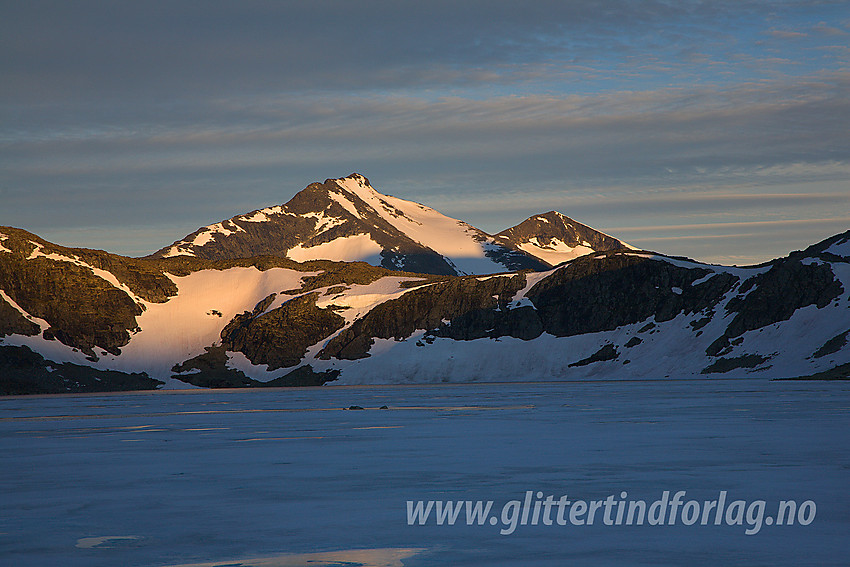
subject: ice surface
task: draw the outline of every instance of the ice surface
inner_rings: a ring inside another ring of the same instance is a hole
[[[0,555],[4,564],[26,567],[186,566],[354,565],[587,567],[628,565],[751,566],[846,566],[850,520],[849,474],[850,383],[700,379],[629,382],[494,384],[170,392],[0,399],[0,451],[4,473],[0,478]],[[689,499],[709,500],[725,489],[733,499],[766,500],[769,514],[780,500],[815,501],[818,515],[810,526],[764,526],[757,535],[745,536],[745,526],[602,526],[519,525],[511,536],[499,535],[499,526],[408,526],[406,500],[493,500],[498,508],[529,490],[588,501],[627,491],[629,498],[656,500],[664,490],[686,490]],[[343,411],[354,404],[365,411]]]
[[[222,562],[217,561],[167,566],[170,567],[238,567],[268,567],[341,567],[346,566],[369,567],[403,567],[406,559],[414,556],[424,550],[418,549],[352,549],[330,552],[290,554],[286,554],[257,558],[240,558],[236,564],[230,560]]]

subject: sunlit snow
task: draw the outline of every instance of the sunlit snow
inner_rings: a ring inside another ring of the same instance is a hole
[[[290,259],[301,262],[317,259],[323,259],[337,261],[366,261],[372,264],[380,264],[380,255],[382,248],[367,234],[359,234],[340,238],[310,247],[305,247],[300,244],[288,250],[287,255]]]

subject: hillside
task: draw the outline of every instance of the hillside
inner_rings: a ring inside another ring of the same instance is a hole
[[[4,393],[155,387],[160,380],[166,387],[295,385],[472,381],[710,377],[721,376],[795,377],[828,371],[850,364],[850,293],[850,231],[755,268],[722,267],[627,248],[587,254],[549,270],[509,272],[493,276],[441,276],[399,272],[365,264],[318,261],[302,263],[274,256],[219,261],[184,255],[162,258],[131,259],[98,251],[60,247],[19,229],[0,227],[0,371]],[[22,386],[21,375],[38,376]]]

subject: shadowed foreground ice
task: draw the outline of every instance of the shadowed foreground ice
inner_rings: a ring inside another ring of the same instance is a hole
[[[197,391],[2,399],[0,405],[0,563],[19,566],[324,565],[544,565],[548,566],[647,565],[845,565],[850,546],[850,383],[731,380],[355,387],[248,391]],[[493,500],[496,515],[509,500],[522,500],[527,490],[593,501],[626,491],[630,499],[657,500],[663,491],[687,490],[688,499],[709,500],[725,489],[731,500],[766,500],[769,514],[780,500],[814,501],[818,515],[809,526],[763,526],[756,535],[745,535],[746,525],[602,526],[519,525],[511,535],[500,535],[500,525],[467,526],[462,516],[456,525],[407,525],[407,500]],[[342,410],[356,404],[366,410]]]

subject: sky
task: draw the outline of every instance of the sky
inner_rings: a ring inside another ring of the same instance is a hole
[[[310,183],[361,172],[379,192],[420,202],[493,233],[552,209],[642,248],[718,263],[744,265],[770,260],[850,228],[850,3],[805,1],[444,1],[281,1],[21,2],[0,0],[0,224],[25,228],[53,242],[136,256],[148,254],[210,223],[286,201]]]

